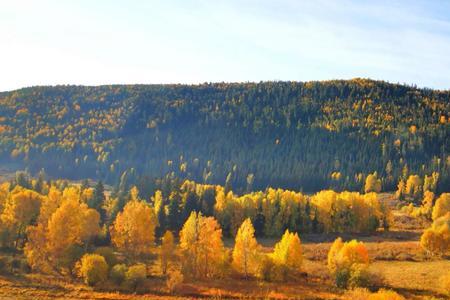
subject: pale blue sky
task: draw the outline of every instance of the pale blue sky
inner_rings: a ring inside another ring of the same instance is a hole
[[[93,85],[119,83],[192,83],[226,81],[296,80],[300,81],[366,77],[441,89],[450,89],[450,1],[409,1],[319,0],[315,1],[289,0],[172,1],[42,0],[38,1],[0,0],[0,91],[35,85],[76,84]]]

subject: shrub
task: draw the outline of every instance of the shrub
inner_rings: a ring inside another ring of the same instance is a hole
[[[124,282],[126,275],[127,270],[127,266],[124,264],[117,264],[111,269],[110,273],[110,277],[113,282],[118,285],[119,285]]]
[[[272,281],[285,282],[292,274],[293,276],[295,271],[284,264],[279,264],[275,263],[272,273]]]
[[[143,264],[135,264],[137,265],[130,266],[127,271],[125,275],[126,281],[134,288],[132,289],[136,289],[137,285],[143,282],[146,278],[146,266]]]
[[[277,281],[282,282],[287,280],[290,275],[294,275],[294,269],[290,268],[285,264],[281,263],[277,263],[270,255],[262,255],[260,261],[259,267],[257,273],[257,277],[265,281]]]
[[[184,278],[182,272],[178,269],[169,269],[166,284],[170,293],[174,293],[179,287],[183,282]]]
[[[376,293],[371,294],[368,298],[368,300],[405,300],[405,298],[397,293],[393,291],[389,290],[382,290],[384,289],[380,290]]]
[[[361,287],[368,287],[370,284],[371,279],[371,275],[368,271],[368,269],[366,265],[362,264],[355,264],[351,267],[348,280],[348,285],[350,288]]]
[[[355,240],[349,242],[343,243],[341,238],[337,238],[333,244],[328,254],[328,267],[331,273],[335,277],[335,282],[338,287],[345,288],[349,286],[353,287],[360,286],[367,286],[369,278],[367,271],[369,264],[369,259],[368,252],[364,244]]]
[[[450,212],[450,193],[444,193],[436,200],[432,213],[432,218],[434,221]]]
[[[273,270],[275,266],[275,264],[270,256],[266,255],[262,255],[257,274],[258,278],[259,278],[266,281],[271,281],[272,279]]]
[[[104,257],[97,254],[85,254],[82,258],[79,265],[79,276],[83,278],[85,283],[91,286],[95,285],[100,282],[106,281],[108,274],[108,266]]]
[[[112,248],[110,247],[99,247],[93,252],[96,254],[100,255],[104,257],[106,261],[109,266],[113,266],[117,264],[117,259]]]
[[[337,269],[335,273],[334,272],[335,283],[337,287],[342,288],[347,288],[348,282],[351,276],[350,271],[349,269],[345,268],[339,268],[341,269]]]
[[[353,300],[367,300],[370,296],[371,294],[369,290],[365,288],[355,288],[355,289],[347,291],[344,296],[344,299]]]
[[[351,300],[404,300],[404,297],[392,291],[384,290],[380,290],[376,293],[372,293],[368,290],[364,288],[357,288],[347,292],[344,297],[344,299]]]
[[[434,255],[441,256],[450,253],[450,213],[447,214],[434,220],[434,221],[431,227],[425,230],[421,237],[420,244],[426,251]]]

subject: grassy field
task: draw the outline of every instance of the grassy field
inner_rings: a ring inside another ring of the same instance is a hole
[[[241,280],[233,279],[219,280],[187,281],[180,287],[178,295],[171,295],[166,288],[164,279],[158,276],[150,277],[144,286],[139,287],[136,294],[111,292],[113,288],[104,287],[95,290],[75,280],[61,277],[48,276],[40,274],[28,274],[17,276],[0,276],[0,299],[160,299],[175,299],[180,298],[249,299],[254,298],[277,299],[346,299],[345,291],[339,289],[334,286],[326,265],[327,253],[336,235],[302,235],[304,258],[304,275],[295,281],[287,283],[271,283],[254,280]],[[439,279],[445,272],[450,270],[450,260],[428,258],[420,247],[419,242],[423,224],[414,221],[408,222],[408,217],[399,211],[394,211],[395,223],[390,232],[380,232],[372,236],[360,235],[342,235],[345,240],[354,238],[364,241],[368,249],[372,261],[370,269],[381,280],[380,284],[385,288],[392,289],[402,294],[408,299],[448,299],[443,295],[439,285]],[[277,241],[273,239],[259,239],[264,252],[270,252]],[[228,239],[224,241],[227,247],[233,247],[233,240]]]

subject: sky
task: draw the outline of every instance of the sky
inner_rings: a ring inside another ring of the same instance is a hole
[[[159,1],[117,0],[42,0],[38,1],[0,0],[0,92],[36,85],[76,84],[81,85],[124,84],[228,82],[283,80],[298,81],[344,79],[359,77],[377,79],[439,89],[450,89],[450,1],[424,0],[394,1],[370,0],[227,0],[163,0]]]

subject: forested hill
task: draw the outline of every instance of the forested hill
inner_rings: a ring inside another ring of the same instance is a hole
[[[360,190],[367,174],[377,171],[385,190],[394,190],[399,180],[413,174],[422,176],[439,173],[438,190],[448,190],[450,183],[450,91],[438,91],[363,79],[355,79],[350,81],[231,83],[221,83],[194,85],[119,85],[92,87],[78,86],[33,87],[0,94],[0,155],[2,163],[14,162],[34,173],[43,168],[48,175],[75,179],[85,177],[101,179],[113,184],[138,180],[143,175],[157,178],[173,171],[175,176],[203,182],[231,185],[234,190],[262,189],[267,186],[289,188],[308,192],[326,188]]]

